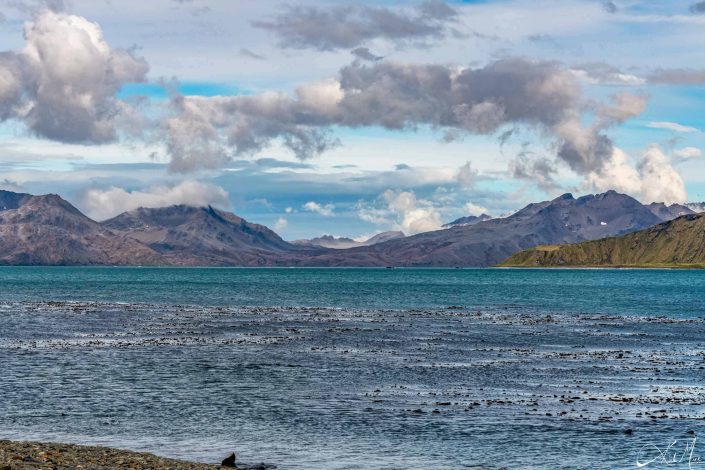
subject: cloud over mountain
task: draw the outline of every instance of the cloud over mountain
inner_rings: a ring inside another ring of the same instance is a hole
[[[97,220],[104,220],[124,212],[142,207],[153,208],[182,204],[197,206],[207,206],[211,205],[223,208],[229,207],[228,194],[224,189],[218,186],[193,180],[185,180],[173,186],[154,186],[144,190],[129,191],[118,187],[112,187],[105,189],[91,189],[86,192],[81,205],[90,216]]]
[[[667,204],[682,203],[686,202],[686,188],[682,177],[672,165],[671,160],[658,146],[653,145],[644,153],[635,166],[629,163],[628,157],[623,151],[616,149],[601,173],[591,173],[586,179],[588,186],[600,190],[615,189],[635,196],[644,202],[663,202]]]

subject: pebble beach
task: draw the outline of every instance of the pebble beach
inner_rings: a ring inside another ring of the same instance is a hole
[[[67,444],[0,440],[0,470],[37,470],[41,469],[62,470],[85,469],[98,470],[119,469],[142,470],[209,470],[223,468],[219,466],[165,458],[148,453],[143,453],[93,446],[83,446]]]

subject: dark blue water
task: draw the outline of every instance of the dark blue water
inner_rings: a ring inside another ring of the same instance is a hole
[[[705,457],[697,437],[705,428],[705,272],[644,270],[208,269],[79,268],[0,268],[0,438],[48,440],[107,445],[214,463],[234,449],[247,465],[263,461],[280,469],[535,468],[637,468],[637,460],[658,459],[647,468],[689,468],[686,461],[666,467],[658,458],[675,439],[672,454],[697,440],[693,457]]]
[[[445,307],[454,305],[483,308],[517,306],[544,311],[656,315],[681,317],[705,315],[705,271],[681,270],[647,270],[449,269],[273,269],[129,268],[52,268],[14,267],[0,269],[0,300],[78,300],[239,306],[321,306],[338,308],[399,309]]]

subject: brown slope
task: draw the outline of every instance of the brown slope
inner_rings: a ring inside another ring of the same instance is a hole
[[[121,214],[102,223],[103,227],[120,234],[136,239],[152,248],[171,264],[179,265],[226,266],[271,266],[296,264],[303,258],[325,252],[323,248],[302,247],[293,245],[284,241],[273,231],[262,225],[251,223],[231,213],[208,207],[194,207],[183,205],[161,208],[142,208]]]
[[[705,267],[705,214],[690,214],[655,226],[648,229],[618,237],[614,237],[575,244],[555,246],[541,246],[514,254],[500,265],[504,266],[539,267],[602,266],[606,267],[625,266],[647,267],[674,266]]]
[[[163,260],[159,254],[135,240],[114,234],[87,217],[66,201],[56,195],[35,196],[4,191],[0,191],[0,265],[147,265],[162,264]]]

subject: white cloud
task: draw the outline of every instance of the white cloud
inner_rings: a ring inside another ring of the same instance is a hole
[[[387,190],[382,196],[387,202],[389,207],[396,215],[398,228],[407,234],[413,234],[441,229],[442,222],[441,217],[437,210],[429,203],[425,201],[419,201],[413,192],[407,191],[396,192]]]
[[[651,146],[647,151],[638,166],[642,179],[642,186],[641,197],[646,202],[684,203],[687,199],[687,195],[684,182],[682,176],[672,167],[669,157],[657,146]]]
[[[593,64],[588,64],[576,67],[570,70],[577,78],[589,84],[596,85],[638,86],[642,86],[646,83],[645,79],[635,75],[623,72],[617,69],[602,63],[595,63]]]
[[[378,203],[383,203],[381,207],[361,203],[358,208],[358,216],[363,220],[380,225],[385,225],[401,231],[408,235],[440,229],[442,224],[441,214],[431,201],[418,199],[413,191],[403,191],[387,190],[378,197]]]
[[[488,213],[488,209],[482,206],[475,204],[471,202],[467,202],[464,207],[467,212],[469,215],[478,216],[484,213]]]
[[[320,113],[329,117],[334,117],[338,115],[339,111],[338,107],[340,102],[344,97],[344,93],[338,81],[334,79],[327,79],[300,86],[296,90],[296,94],[302,106],[314,112]]]
[[[332,204],[327,204],[323,205],[318,203],[314,201],[310,201],[301,206],[303,209],[310,212],[316,213],[325,217],[329,217],[334,215],[334,210],[335,206]]]
[[[279,217],[275,223],[274,228],[275,232],[281,232],[287,229],[288,225],[288,220],[283,217]]]
[[[612,189],[629,194],[646,203],[655,202],[663,202],[669,204],[686,202],[687,196],[684,181],[680,174],[673,168],[670,158],[656,145],[651,145],[635,165],[631,164],[627,155],[619,149],[615,148],[612,156],[601,173],[592,173],[585,179],[588,186],[600,191]]]
[[[673,154],[676,160],[681,161],[697,158],[701,157],[703,155],[702,151],[698,148],[692,147],[685,147],[685,148],[674,150]]]
[[[658,122],[649,122],[646,126],[650,128],[657,129],[662,129],[680,133],[690,133],[699,132],[698,128],[683,125],[678,123],[665,121],[660,121]]]
[[[126,103],[114,97],[125,83],[145,81],[148,64],[128,50],[111,48],[105,40],[100,26],[82,17],[48,10],[40,11],[24,28],[25,46],[20,52],[3,52],[0,56],[0,120],[15,118],[24,122],[34,134],[61,142],[79,142],[102,143],[117,139],[119,124],[131,129],[137,113]]]
[[[222,187],[193,180],[186,180],[172,187],[162,186],[156,186],[143,190],[128,191],[118,187],[111,187],[107,189],[92,189],[87,191],[82,200],[81,206],[89,216],[97,220],[103,220],[140,207],[161,207],[180,204],[185,204],[193,206],[201,206],[212,205],[225,208],[229,206],[228,194]]]

